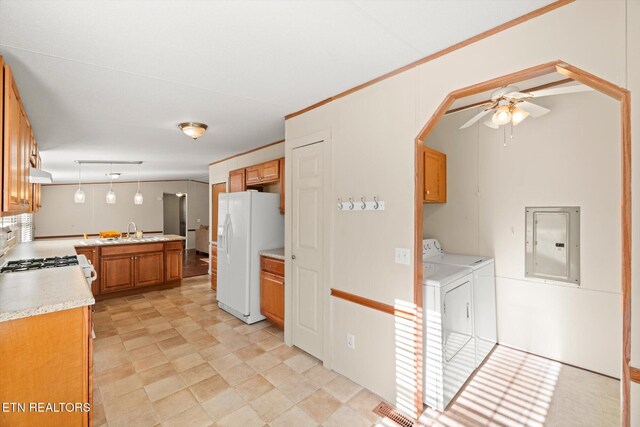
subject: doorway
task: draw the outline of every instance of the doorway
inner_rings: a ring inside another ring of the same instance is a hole
[[[164,234],[172,234],[187,237],[187,193],[163,193],[163,230]]]
[[[422,161],[425,141],[456,100],[513,84],[520,81],[546,75],[556,72],[565,77],[575,80],[615,99],[620,107],[622,143],[618,142],[622,154],[620,168],[623,186],[615,188],[620,190],[621,206],[617,211],[622,225],[620,234],[621,262],[620,276],[622,307],[622,327],[621,414],[621,423],[629,426],[630,384],[630,305],[631,267],[630,250],[631,238],[630,229],[631,225],[630,158],[630,96],[628,91],[579,69],[560,61],[555,61],[468,87],[463,88],[450,93],[423,128],[416,139],[415,152],[416,181],[415,190],[415,245],[414,300],[418,315],[417,319],[421,319],[423,308],[423,291],[422,244],[423,232],[424,166]],[[416,399],[416,411],[419,415],[422,411],[422,367],[417,370]],[[417,343],[422,335],[422,321],[416,321]],[[418,360],[422,360],[422,346],[418,344],[416,351]],[[512,363],[507,358],[504,362]]]

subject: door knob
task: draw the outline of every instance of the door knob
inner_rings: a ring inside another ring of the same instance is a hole
[[[292,255],[292,259],[295,260],[296,258],[296,256],[294,255]]]

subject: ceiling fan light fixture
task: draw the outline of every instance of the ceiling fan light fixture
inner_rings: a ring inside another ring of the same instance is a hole
[[[181,131],[190,137],[195,140],[202,136],[206,131],[208,127],[206,124],[197,122],[186,122],[178,124],[178,127]]]
[[[529,116],[529,113],[516,107],[515,106],[512,110],[512,122],[515,127],[527,117]]]
[[[492,122],[497,125],[504,125],[510,122],[512,117],[512,114],[508,105],[503,105],[498,108],[495,112],[492,117]]]

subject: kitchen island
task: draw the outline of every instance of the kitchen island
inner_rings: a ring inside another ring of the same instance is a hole
[[[93,293],[98,299],[129,294],[144,292],[150,288],[171,287],[179,284],[182,278],[182,265],[184,237],[176,235],[160,235],[140,238],[98,239],[75,240],[72,244],[79,255],[85,255],[97,271],[97,278],[94,282],[92,288]]]

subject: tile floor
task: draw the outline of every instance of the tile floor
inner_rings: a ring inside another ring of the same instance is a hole
[[[98,302],[94,316],[96,336],[94,351],[94,425],[123,426],[261,426],[265,425],[278,426],[370,426],[379,418],[370,411],[380,402],[381,398],[342,376],[326,369],[316,359],[297,349],[284,345],[281,331],[264,322],[253,325],[246,325],[218,308],[207,275],[183,280],[182,287]]]
[[[388,420],[380,420],[370,411],[383,399],[336,373],[323,368],[319,361],[299,350],[283,345],[282,332],[263,322],[253,325],[246,325],[218,308],[207,275],[183,280],[182,287],[104,301],[96,304],[94,360],[94,425],[123,426],[314,426],[393,426]],[[495,351],[449,408],[441,414],[428,409],[419,420],[419,425],[440,426],[618,426],[619,381],[498,345]]]

